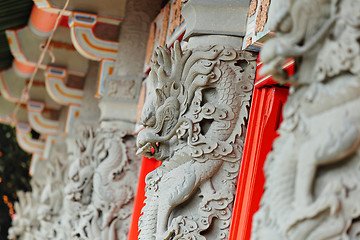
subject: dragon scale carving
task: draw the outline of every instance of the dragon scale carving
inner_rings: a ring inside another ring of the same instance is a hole
[[[188,50],[183,53],[177,41],[171,51],[160,47],[156,50],[151,69],[148,87],[148,94],[144,107],[141,121],[146,128],[139,133],[137,141],[138,153],[148,157],[153,157],[164,162],[161,166],[146,176],[146,204],[139,222],[139,239],[226,239],[228,236],[236,179],[239,169],[249,104],[252,92],[255,69],[256,56],[247,52],[238,51],[231,47],[216,45]]]
[[[307,0],[293,1],[281,2],[282,7],[273,11],[280,13],[273,20],[273,29],[278,31],[276,37],[265,43],[261,56],[264,66],[263,71],[274,75],[280,82],[292,84],[291,93],[283,111],[283,122],[279,128],[280,137],[273,143],[273,151],[269,154],[264,168],[266,177],[265,189],[260,210],[254,215],[252,240],[286,239],[293,240],[358,239],[360,232],[360,150],[360,113],[358,109],[360,105],[360,23],[359,16],[360,2],[355,0],[321,0],[311,1]],[[296,66],[295,76],[289,77],[279,67],[289,57],[294,57]],[[278,5],[281,1],[273,1],[274,6]]]

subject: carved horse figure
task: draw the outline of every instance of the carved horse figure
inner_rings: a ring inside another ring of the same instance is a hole
[[[279,128],[280,137],[273,143],[273,151],[269,154],[264,168],[266,177],[265,189],[260,208],[254,219],[252,239],[286,239],[297,240],[354,239],[360,232],[358,220],[360,213],[360,173],[359,169],[360,123],[360,113],[357,109],[360,103],[360,44],[360,27],[359,14],[360,2],[355,0],[287,0],[282,11],[274,8],[283,15],[274,19],[273,28],[278,31],[276,37],[266,42],[261,53],[261,58],[264,64],[263,73],[272,73],[281,83],[292,83],[291,93],[283,111],[283,122]],[[295,57],[296,70],[294,76],[290,77],[281,69],[281,64],[289,57]]]
[[[149,91],[143,110],[141,122],[146,128],[139,133],[137,143],[139,148],[138,153],[148,157],[154,157],[164,163],[146,177],[146,203],[139,224],[140,234],[138,239],[204,239],[203,231],[214,225],[214,235],[208,239],[224,239],[228,236],[228,232],[234,193],[234,186],[239,167],[245,127],[245,121],[253,84],[255,64],[255,56],[249,53],[237,51],[230,47],[216,45],[187,51],[183,53],[177,41],[171,51],[160,47],[156,51],[148,85]]]

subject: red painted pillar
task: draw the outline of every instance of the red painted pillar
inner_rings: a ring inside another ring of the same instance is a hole
[[[251,236],[252,220],[254,214],[259,208],[264,186],[265,180],[263,169],[267,154],[271,151],[273,141],[277,136],[276,132],[282,119],[282,109],[288,95],[288,88],[277,86],[271,76],[261,76],[257,75],[254,90],[247,131],[238,183],[234,206],[231,226],[229,240],[249,240]],[[294,65],[291,59],[282,66],[289,74],[293,74]],[[260,68],[262,64],[260,62],[257,67]]]
[[[259,205],[263,191],[263,188],[265,180],[263,170],[263,166],[267,155],[270,151],[273,140],[277,137],[276,131],[280,123],[282,106],[286,100],[288,93],[288,89],[276,87],[263,87],[254,90],[253,101],[250,114],[247,134],[244,149],[241,168],[238,180],[238,186],[234,206],[231,230],[229,240],[249,240],[251,235],[252,217],[255,212],[259,209]]]
[[[132,217],[131,224],[129,232],[128,240],[137,240],[138,238],[138,221],[141,214],[141,211],[144,205],[145,195],[145,178],[148,173],[154,170],[161,165],[161,162],[154,159],[154,158],[150,159],[145,157],[143,157],[139,177],[139,179],[137,191],[134,202],[133,214]]]

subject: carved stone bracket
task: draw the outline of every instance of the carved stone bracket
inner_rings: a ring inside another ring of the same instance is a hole
[[[207,43],[218,43],[216,44],[196,46],[199,42],[195,41],[189,44],[191,50],[183,52],[177,41],[171,51],[160,47],[156,51],[150,74],[149,85],[149,94],[145,102],[141,120],[146,129],[140,132],[137,139],[138,153],[164,162],[161,166],[146,177],[146,203],[139,224],[140,233],[139,239],[216,239],[227,239],[231,216],[236,180],[239,169],[248,112],[255,74],[256,57],[251,53],[236,50],[232,45],[224,45],[219,42],[232,42],[231,40],[223,41],[227,37],[216,36],[207,38]],[[234,42],[241,44],[241,39],[234,38]]]
[[[142,83],[144,77],[143,70],[144,60],[146,52],[146,41],[152,20],[154,19],[160,8],[161,0],[150,1],[142,0],[128,0],[126,10],[126,17],[121,25],[118,54],[114,66],[114,71],[105,81],[104,93],[100,101],[99,106],[101,111],[100,122],[109,122],[111,124],[115,122],[122,122],[124,126],[132,124],[132,130],[135,126],[137,113],[137,104]]]

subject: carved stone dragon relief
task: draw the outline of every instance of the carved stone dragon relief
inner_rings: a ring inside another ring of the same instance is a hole
[[[360,121],[360,57],[360,2],[356,0],[310,0],[289,1],[272,1],[282,6],[273,11],[279,13],[270,19],[277,34],[275,38],[266,42],[261,53],[261,57],[264,64],[263,73],[270,73],[281,82],[292,84],[291,93],[283,111],[283,122],[279,128],[280,137],[276,139],[273,145],[273,151],[269,154],[264,168],[266,177],[265,189],[260,210],[254,215],[252,240],[286,240],[314,240],[337,239],[341,240],[358,239],[360,232]],[[296,71],[294,76],[289,77],[281,69],[281,64],[289,57],[295,57]]]
[[[37,205],[38,202],[35,200],[39,200],[39,192],[33,186],[33,192],[27,192],[25,193],[21,191],[17,192],[17,194],[19,201],[14,204],[14,207],[16,212],[16,216],[12,223],[12,225],[9,229],[8,234],[8,239],[13,240],[18,239],[22,239],[26,238],[30,240],[35,239],[34,232],[39,230],[40,226],[40,223],[36,217],[37,213],[36,211],[38,206]],[[30,185],[34,186],[34,181],[32,181]],[[36,191],[37,195],[34,194]],[[34,197],[37,196],[37,198]]]
[[[140,132],[137,139],[138,153],[148,157],[153,157],[163,162],[161,166],[146,176],[146,204],[139,222],[139,240],[164,239],[227,239],[228,235],[235,189],[236,179],[239,169],[246,126],[246,122],[253,84],[256,60],[256,56],[251,53],[239,51],[227,46],[216,45],[182,51],[177,41],[171,51],[160,47],[156,50],[150,73],[149,91],[142,113],[142,123],[146,128]]]
[[[86,206],[90,204],[91,200],[92,186],[92,180],[95,169],[99,163],[98,158],[93,157],[93,151],[95,143],[95,129],[88,126],[81,131],[81,137],[77,138],[75,144],[75,148],[76,150],[73,154],[70,167],[68,173],[68,181],[65,187],[65,195],[64,204],[66,205],[66,209],[73,220],[74,221],[80,217],[80,212],[84,210]]]
[[[70,182],[67,187],[67,195],[66,199],[68,204],[69,210],[72,214],[73,224],[72,239],[110,239],[114,240],[127,238],[132,209],[134,194],[137,184],[138,171],[140,160],[135,154],[135,138],[123,131],[105,128],[101,128],[97,130],[88,129],[78,143],[80,153],[70,168],[69,175]]]
[[[9,231],[8,239],[35,239],[39,240],[56,239],[56,240],[69,239],[64,222],[63,213],[63,192],[64,186],[63,177],[67,167],[67,161],[62,158],[61,155],[53,151],[51,158],[43,165],[46,173],[46,177],[45,181],[39,181],[39,179],[33,178],[31,182],[32,192],[18,192],[19,202],[15,204],[16,216]]]
[[[32,192],[18,192],[20,202],[14,204],[17,216],[9,233],[9,239],[44,240],[66,240],[70,239],[95,240],[105,239],[118,240],[127,238],[132,209],[134,194],[137,184],[140,159],[136,155],[135,137],[124,131],[107,128],[96,129],[87,125],[81,132],[80,137],[76,139],[75,147],[78,151],[73,154],[67,155],[63,149],[51,153],[51,157],[43,166],[45,180],[37,181],[37,174],[31,183]]]
[[[55,239],[60,240],[69,238],[68,230],[70,226],[66,224],[66,218],[63,217],[64,209],[63,203],[64,191],[65,181],[64,183],[65,174],[67,171],[68,164],[67,159],[63,157],[66,154],[61,154],[57,151],[55,156],[50,160],[47,165],[46,177],[46,181],[41,193],[39,205],[37,211],[37,217],[40,222],[40,230],[38,235],[36,239]]]

